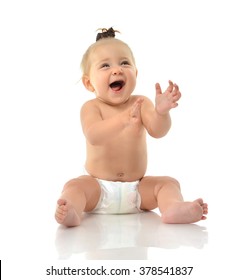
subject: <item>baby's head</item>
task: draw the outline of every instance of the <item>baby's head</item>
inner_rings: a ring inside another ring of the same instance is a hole
[[[102,29],[102,33],[97,34],[97,41],[89,47],[84,55],[81,63],[82,73],[83,73],[82,78],[83,83],[86,89],[96,94],[96,97],[102,101],[109,104],[117,105],[127,101],[135,88],[136,84],[137,70],[134,57],[132,52],[128,45],[122,41],[115,38],[115,31],[111,28],[109,29]]]
[[[92,61],[91,60],[91,54],[95,52],[98,47],[104,45],[114,43],[119,44],[125,47],[126,47],[130,54],[132,62],[133,62],[135,66],[135,59],[132,51],[128,45],[124,42],[121,40],[115,38],[115,33],[120,31],[114,30],[111,28],[108,29],[102,28],[103,29],[98,29],[102,31],[102,32],[97,34],[96,38],[96,42],[89,46],[89,47],[84,54],[82,58],[81,65],[82,75],[89,75],[89,73]]]

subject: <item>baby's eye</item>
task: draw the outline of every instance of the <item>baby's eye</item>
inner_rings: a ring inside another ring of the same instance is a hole
[[[105,68],[109,67],[109,64],[107,63],[103,63],[101,66],[101,68]]]
[[[129,61],[125,60],[126,61],[122,61],[121,64],[122,65],[130,65]]]

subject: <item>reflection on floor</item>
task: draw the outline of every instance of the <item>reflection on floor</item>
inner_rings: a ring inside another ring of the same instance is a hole
[[[56,234],[56,239],[55,243],[59,259],[68,259],[76,256],[80,256],[84,259],[92,259],[96,260],[101,259],[148,259],[148,248],[161,248],[172,249],[186,246],[199,249],[203,248],[208,240],[208,234],[206,228],[195,224],[183,225],[168,225],[162,223],[158,214],[154,212],[145,212],[140,214],[118,215],[106,215],[86,214],[80,227],[68,228],[59,225]]]

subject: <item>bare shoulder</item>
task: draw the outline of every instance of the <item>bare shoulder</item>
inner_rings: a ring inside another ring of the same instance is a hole
[[[99,105],[98,107],[98,103],[96,99],[91,99],[93,100],[90,100],[84,103],[81,108],[81,116],[82,116],[86,114],[86,116],[88,112],[92,113],[98,111]]]
[[[139,98],[142,98],[143,100],[142,108],[143,107],[144,109],[144,107],[146,108],[150,107],[148,108],[153,108],[154,106],[153,102],[147,97],[142,95],[136,95],[134,96],[135,100]]]
[[[86,110],[91,108],[99,106],[97,104],[97,100],[95,99],[91,99],[93,100],[90,100],[84,103],[81,108],[81,111]]]

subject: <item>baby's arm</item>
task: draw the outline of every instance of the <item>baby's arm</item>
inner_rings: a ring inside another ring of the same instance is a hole
[[[157,82],[156,87],[156,92],[155,107],[150,100],[146,98],[144,103],[142,107],[142,121],[148,132],[152,137],[158,138],[162,137],[167,134],[171,126],[171,120],[169,112],[172,108],[178,107],[177,101],[181,98],[181,94],[177,85],[169,81],[169,86],[163,94],[160,87],[160,86]]]
[[[125,111],[118,114],[108,119],[102,119],[101,114],[98,107],[94,104],[90,102],[84,104],[81,110],[81,118],[82,128],[86,138],[92,145],[103,145],[115,137],[120,133],[127,127],[136,123],[141,120],[140,112],[141,110],[141,106],[143,99],[139,97],[130,108]]]

